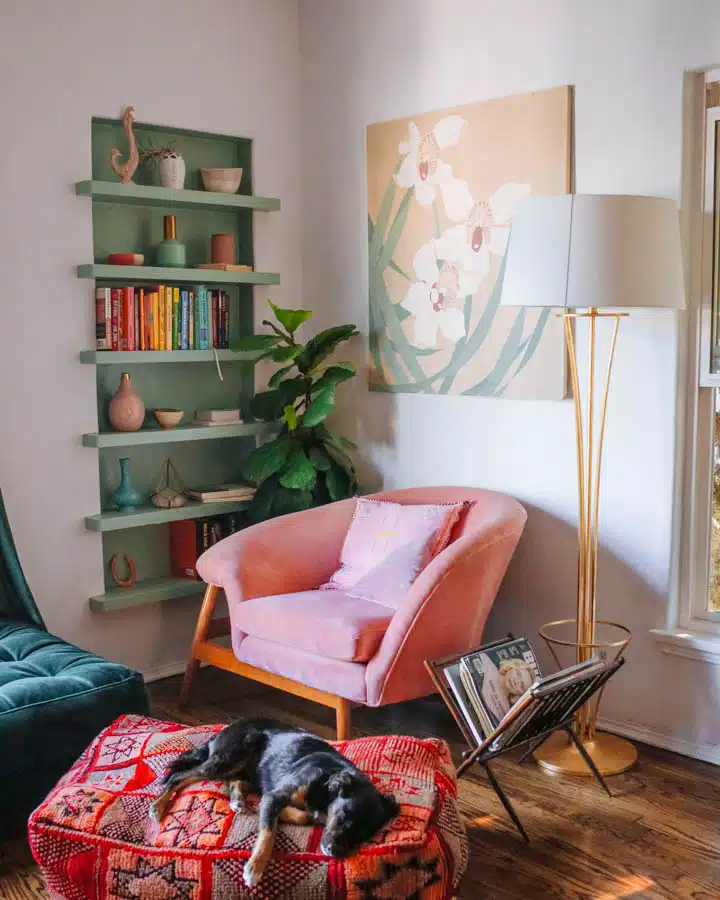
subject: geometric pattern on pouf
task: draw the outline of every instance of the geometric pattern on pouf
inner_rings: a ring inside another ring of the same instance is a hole
[[[322,828],[280,824],[271,861],[260,883],[252,889],[244,885],[242,874],[257,833],[257,816],[251,812],[238,814],[230,810],[226,784],[203,781],[178,793],[160,825],[149,819],[149,805],[160,792],[160,779],[167,765],[180,753],[204,742],[224,726],[184,726],[129,714],[118,719],[100,734],[29,819],[30,844],[54,900],[230,900],[237,898],[319,900],[342,898],[376,900],[444,900],[453,896],[467,864],[467,840],[457,807],[455,770],[445,741],[397,736],[374,737],[333,744],[372,779],[381,791],[394,794],[401,807],[400,815],[355,855],[344,860],[330,859],[318,850]]]

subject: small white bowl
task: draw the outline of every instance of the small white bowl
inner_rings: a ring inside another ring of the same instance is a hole
[[[154,416],[163,429],[169,429],[174,427],[179,424],[183,416],[183,411],[174,409],[154,409]]]
[[[204,186],[207,191],[232,194],[237,192],[241,182],[243,170],[242,168],[202,168],[201,173]]]

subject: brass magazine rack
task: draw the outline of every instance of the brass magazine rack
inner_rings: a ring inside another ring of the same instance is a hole
[[[612,796],[608,785],[576,734],[573,723],[576,712],[602,688],[613,674],[625,663],[623,657],[611,661],[597,660],[597,665],[586,672],[577,672],[564,678],[560,672],[531,688],[510,710],[494,730],[479,744],[469,725],[447,682],[444,672],[445,667],[457,664],[465,653],[434,661],[425,661],[425,665],[434,683],[453,716],[471,749],[464,752],[463,761],[457,770],[460,778],[475,762],[483,767],[490,783],[524,840],[529,843],[529,838],[515,810],[490,767],[490,762],[496,757],[516,749],[526,750],[519,762],[524,763],[544,741],[557,731],[565,731],[592,773],[608,795]],[[476,649],[483,650],[505,643],[506,638]]]

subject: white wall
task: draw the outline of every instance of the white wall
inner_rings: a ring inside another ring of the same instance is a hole
[[[94,368],[78,364],[78,350],[92,345],[92,284],[74,278],[75,265],[93,259],[90,203],[74,196],[72,183],[90,177],[90,117],[119,117],[126,105],[135,104],[138,120],[254,138],[254,179],[257,192],[282,198],[283,212],[256,218],[256,252],[258,268],[282,272],[283,285],[275,295],[291,305],[301,298],[299,170],[299,70],[297,0],[62,0],[24,0],[20,3],[0,4],[0,82],[2,113],[0,156],[0,478],[16,540],[29,582],[50,629],[80,644],[148,672],[185,659],[198,607],[197,600],[131,610],[107,616],[91,615],[86,598],[104,590],[100,536],[84,532],[83,517],[99,508],[97,452],[80,447],[79,434],[97,429]]]
[[[707,0],[608,0],[604,3],[520,0],[302,0],[300,28],[304,139],[304,293],[310,306],[321,304],[326,321],[355,321],[367,332],[365,126],[370,123],[480,100],[566,84],[575,85],[575,188],[580,192],[637,193],[679,198],[681,175],[681,98],[684,70],[720,61],[720,4]],[[635,635],[626,667],[608,691],[603,716],[682,749],[710,755],[720,741],[720,668],[661,654],[648,630],[665,625],[670,575],[676,379],[675,360],[679,327],[671,315],[637,314],[622,325],[607,427],[599,583],[601,615],[630,625]],[[510,492],[527,505],[531,514],[527,532],[495,609],[491,627],[534,634],[539,623],[574,614],[576,491],[572,403],[526,403],[458,397],[370,394],[360,378],[340,421],[362,444],[368,477],[389,486],[432,484],[482,485]]]

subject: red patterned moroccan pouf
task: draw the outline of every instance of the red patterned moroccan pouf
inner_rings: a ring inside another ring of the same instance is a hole
[[[176,755],[206,741],[223,726],[189,727],[131,715],[118,719],[99,736],[29,819],[30,844],[54,900],[96,900],[100,898],[152,900],[234,900],[240,898],[319,900],[326,898],[444,900],[453,896],[467,863],[467,838],[457,810],[455,771],[445,742],[398,736],[368,738],[337,744],[338,748],[373,779],[382,791],[394,794],[401,805],[401,815],[356,855],[344,860],[331,859],[318,851],[321,829],[283,824],[278,831],[273,856],[261,882],[251,890],[244,885],[242,872],[257,833],[256,815],[234,813],[229,808],[226,785],[209,781],[186,788],[177,796],[160,826],[148,817],[149,804],[158,793],[160,776]]]

